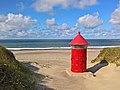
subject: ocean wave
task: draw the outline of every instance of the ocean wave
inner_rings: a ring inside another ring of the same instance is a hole
[[[9,50],[59,50],[63,49],[68,50],[66,49],[71,49],[71,47],[47,47],[45,48],[6,48]],[[120,47],[120,46],[88,46],[88,49],[93,49],[91,48],[95,49],[93,48],[97,49],[100,49],[110,47]]]

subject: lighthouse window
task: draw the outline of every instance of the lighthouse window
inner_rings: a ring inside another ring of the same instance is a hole
[[[86,48],[86,46],[80,45],[73,45],[72,48]]]

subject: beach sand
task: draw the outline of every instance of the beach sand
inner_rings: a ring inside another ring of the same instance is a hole
[[[70,66],[70,50],[22,50],[18,51],[12,51],[14,54],[17,60],[18,60],[21,62],[26,63],[27,66],[33,71],[39,74],[46,76],[46,78],[41,81],[38,81],[38,82],[42,88],[40,89],[39,87],[39,90],[114,90],[120,90],[120,68],[115,66],[114,64],[109,64],[109,65],[102,68],[95,73],[96,77],[93,77],[91,73],[87,73],[82,75],[78,74],[72,75],[70,75],[65,71],[69,70]],[[100,50],[101,49],[88,49],[87,52],[87,68],[91,67],[97,63],[90,63],[90,61],[96,57],[99,54]],[[29,64],[31,65],[27,65],[27,63]],[[31,63],[28,63],[29,62]]]

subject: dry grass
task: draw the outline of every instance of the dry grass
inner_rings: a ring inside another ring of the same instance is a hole
[[[117,65],[115,66],[120,66],[120,47],[116,47],[112,48],[104,48],[104,49],[100,51],[100,53],[95,59],[91,61],[92,63],[100,61],[105,60],[110,63],[114,63]]]

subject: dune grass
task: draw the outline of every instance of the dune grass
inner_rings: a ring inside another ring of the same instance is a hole
[[[120,47],[115,47],[113,48],[104,48],[104,49],[100,51],[99,55],[93,60],[91,61],[92,63],[104,60],[108,61],[107,62],[116,64],[116,66],[120,66]]]
[[[12,52],[1,46],[0,47],[0,90],[36,90],[36,85],[35,81],[36,75],[33,73],[26,67],[22,64],[16,60]]]

